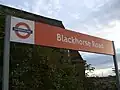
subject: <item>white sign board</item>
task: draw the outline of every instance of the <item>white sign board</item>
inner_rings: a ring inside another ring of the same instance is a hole
[[[27,20],[19,18],[13,17],[11,17],[11,24],[10,37],[10,41],[16,42],[20,42],[25,43],[34,44],[34,21]]]

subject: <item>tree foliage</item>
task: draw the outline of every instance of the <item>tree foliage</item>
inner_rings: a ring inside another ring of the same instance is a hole
[[[59,49],[52,50],[55,48],[50,48],[38,46],[28,45],[16,43],[11,43],[11,55],[10,60],[11,58],[10,67],[10,85],[11,90],[27,90],[25,89],[34,90],[40,90],[38,89],[47,90],[76,90],[83,87],[83,83],[80,83],[83,81],[77,80],[76,75],[76,69],[74,66],[65,68],[58,68],[53,62],[53,65],[51,61],[49,64],[49,60],[51,60],[51,58],[57,60],[63,59],[65,58],[61,58],[61,54],[60,53]],[[53,54],[53,55],[51,54],[52,52]],[[18,52],[19,50],[19,54]]]

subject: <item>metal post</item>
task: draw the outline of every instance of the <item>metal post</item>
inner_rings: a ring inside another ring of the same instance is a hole
[[[119,73],[117,60],[115,47],[114,42],[115,41],[112,41],[113,45],[114,54],[113,57],[115,69],[116,76],[117,86],[118,90],[120,90],[120,80]]]
[[[4,50],[3,63],[3,79],[2,86],[2,90],[9,90],[9,63],[10,49],[10,29],[11,21],[11,17],[9,16],[7,16],[5,22],[5,32],[4,45]]]

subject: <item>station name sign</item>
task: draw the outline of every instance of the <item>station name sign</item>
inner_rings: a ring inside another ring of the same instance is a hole
[[[20,18],[15,17],[11,17],[10,37],[10,41],[15,42],[24,43],[40,45],[44,46],[60,48],[70,49],[80,51],[90,52],[103,54],[114,55],[114,53],[112,41],[107,40],[100,38],[88,35],[76,32],[75,32],[58,27],[53,26],[46,24],[45,24],[38,22],[27,20]]]

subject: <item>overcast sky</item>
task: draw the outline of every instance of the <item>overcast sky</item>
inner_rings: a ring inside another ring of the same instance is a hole
[[[6,5],[21,9],[27,11],[37,14],[52,18],[57,19],[62,21],[66,29],[68,29],[79,32],[95,36],[104,38],[106,39],[115,41],[116,51],[117,49],[118,60],[119,62],[120,48],[120,40],[119,36],[120,32],[119,33],[120,27],[120,0],[0,0],[0,3]],[[101,71],[102,72],[103,72],[102,74],[107,75],[112,73],[111,70],[112,67],[113,69],[113,61],[112,56],[104,55],[92,54],[84,53],[80,52],[85,60],[86,60],[94,66],[95,66],[97,75],[101,75]]]

